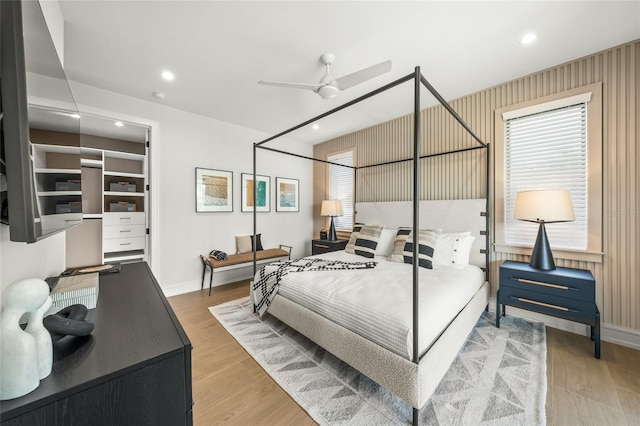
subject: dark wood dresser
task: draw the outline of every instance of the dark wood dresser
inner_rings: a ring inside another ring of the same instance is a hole
[[[90,310],[88,318],[96,325],[91,335],[86,337],[66,337],[54,344],[54,361],[52,373],[42,381],[37,389],[21,398],[0,402],[2,426],[31,425],[62,426],[89,425],[192,425],[191,343],[167,301],[147,264],[142,262],[122,265],[121,272],[100,276],[97,309]]]

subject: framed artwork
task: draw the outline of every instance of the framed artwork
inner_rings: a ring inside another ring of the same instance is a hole
[[[256,191],[256,212],[270,212],[270,177],[266,176],[256,175],[256,183],[255,187]],[[254,205],[254,193],[253,174],[243,173],[241,175],[242,184],[241,189],[242,204],[241,209],[242,212],[252,212]]]
[[[278,212],[299,212],[299,180],[295,179],[284,178],[276,177],[276,197],[277,201],[276,210]]]
[[[233,172],[228,171],[200,168],[196,168],[196,212],[233,212]]]

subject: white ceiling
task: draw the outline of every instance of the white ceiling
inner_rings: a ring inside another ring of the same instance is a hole
[[[640,1],[498,2],[406,2],[396,1],[380,2],[232,1],[61,1],[65,25],[65,66],[68,79],[273,134],[306,120],[411,72],[416,65],[445,99],[452,99],[620,44],[640,38]],[[399,88],[323,121],[319,130],[301,129],[294,136],[301,140],[317,142],[411,112],[413,106],[411,86]],[[317,83],[325,72],[319,58],[325,51],[337,55],[331,72],[338,77],[388,59],[393,61],[393,71],[338,94],[337,100],[327,101],[310,91],[256,85],[261,79],[311,83]],[[531,46],[521,46],[519,40],[526,32],[535,32],[538,38]],[[159,73],[168,68],[176,74],[174,82],[163,81]],[[166,98],[160,102],[151,95],[156,90],[166,92]],[[424,99],[423,107],[436,103],[432,97]]]

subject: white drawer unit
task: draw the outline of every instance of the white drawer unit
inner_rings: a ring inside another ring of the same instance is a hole
[[[146,229],[144,225],[137,225],[115,225],[105,226],[103,230],[103,239],[121,238],[144,237],[146,233]]]
[[[110,212],[108,213],[104,213],[103,218],[103,223],[105,226],[118,225],[145,225],[145,212]]]
[[[146,220],[144,212],[105,212],[103,216],[103,262],[126,261],[134,261],[144,259],[146,248]]]
[[[103,244],[103,248],[105,253],[109,253],[127,251],[144,250],[146,243],[146,237],[134,237],[132,238],[122,238],[104,239]]]

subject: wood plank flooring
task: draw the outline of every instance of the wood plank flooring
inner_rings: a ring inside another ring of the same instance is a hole
[[[172,297],[168,299],[193,344],[192,363],[194,411],[194,424],[198,426],[221,425],[311,425],[316,424],[261,368],[225,330],[208,311],[208,307],[248,295],[248,280],[214,288],[210,297],[205,290]],[[640,425],[640,351],[602,341],[602,357],[599,361],[593,357],[593,343],[586,337],[547,327],[547,400],[546,409],[548,425]]]

